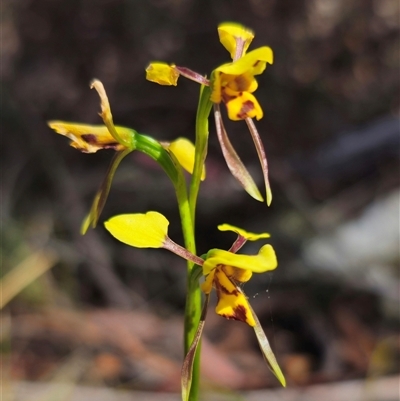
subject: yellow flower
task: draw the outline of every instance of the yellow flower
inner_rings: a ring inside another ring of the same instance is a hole
[[[263,354],[274,373],[283,386],[285,386],[285,380],[258,319],[250,305],[246,296],[240,285],[245,283],[252,277],[253,273],[261,273],[275,269],[277,265],[276,255],[271,245],[264,245],[257,255],[240,255],[233,252],[217,249],[210,250],[204,257],[200,258],[174,242],[168,236],[168,220],[158,212],[149,212],[145,214],[130,214],[115,216],[105,223],[106,229],[117,239],[129,245],[137,247],[164,248],[202,267],[202,273],[205,278],[201,288],[206,297],[201,318],[193,342],[185,359],[182,371],[182,378],[184,399],[186,399],[190,391],[192,368],[195,353],[202,334],[207,311],[207,307],[211,291],[215,289],[218,300],[216,307],[216,313],[228,319],[238,320],[246,323],[253,328]],[[218,227],[222,231],[233,231],[237,233],[238,237],[231,249],[237,250],[247,240],[256,240],[269,237],[268,233],[255,234],[236,227],[225,224]]]
[[[251,278],[253,273],[261,273],[277,268],[277,262],[275,253],[271,245],[265,245],[260,250],[258,255],[238,255],[227,251],[216,249],[209,251],[203,265],[203,274],[207,277],[201,288],[205,294],[209,294],[214,287],[216,291],[218,300],[216,308],[216,313],[228,319],[240,320],[254,327],[256,324],[246,297],[238,285],[244,283]]]
[[[90,212],[82,223],[81,233],[85,234],[89,227],[95,227],[108,196],[114,175],[119,164],[128,154],[135,150],[145,153],[158,162],[172,179],[176,174],[176,165],[180,165],[191,174],[193,170],[195,153],[194,146],[188,139],[180,138],[170,143],[161,143],[145,135],[140,134],[132,129],[114,125],[109,101],[103,84],[95,79],[90,85],[99,93],[101,110],[100,114],[105,125],[91,125],[58,121],[49,121],[48,125],[59,134],[68,137],[71,141],[70,145],[84,153],[94,153],[102,149],[112,149],[118,151],[111,163],[104,180],[94,199]],[[205,168],[203,167],[202,179],[205,179]]]
[[[233,23],[221,23],[218,28],[219,37],[222,44],[231,55],[232,62],[221,65],[212,71],[210,80],[203,76],[187,68],[160,62],[150,63],[146,70],[146,78],[151,81],[163,85],[177,85],[178,76],[182,75],[203,85],[210,86],[211,90],[210,100],[214,105],[214,112],[217,134],[224,157],[231,172],[249,194],[260,202],[264,200],[253,180],[234,149],[229,139],[224,126],[219,106],[221,102],[226,105],[228,116],[233,121],[245,120],[253,139],[263,172],[266,191],[266,202],[270,205],[272,197],[268,176],[268,165],[262,141],[252,119],[260,120],[263,116],[263,111],[254,94],[258,87],[258,83],[255,77],[263,72],[268,64],[273,64],[273,53],[270,47],[264,46],[245,54],[254,36],[252,31],[239,24]]]
[[[267,63],[273,64],[273,55],[272,50],[268,47],[261,47],[230,63],[222,65],[214,70],[211,80],[212,91],[211,100],[215,103],[220,103],[222,100],[226,105],[229,118],[236,121],[254,117],[258,120],[263,117],[263,112],[258,102],[252,93],[258,88],[258,84],[254,76],[262,73],[265,69]]]
[[[49,121],[48,123],[49,127],[59,134],[68,137],[71,141],[70,145],[84,153],[94,153],[101,149],[113,149],[117,151],[120,151],[127,148],[126,145],[117,142],[110,134],[106,126],[80,124],[61,121]],[[115,128],[121,137],[129,139],[133,132],[131,129],[117,126]]]

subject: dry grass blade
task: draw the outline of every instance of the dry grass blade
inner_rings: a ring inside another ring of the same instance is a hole
[[[26,287],[47,271],[53,267],[58,260],[57,256],[54,252],[47,250],[41,250],[32,254],[14,268],[3,277],[0,283],[1,290],[0,309],[1,309],[12,299]]]

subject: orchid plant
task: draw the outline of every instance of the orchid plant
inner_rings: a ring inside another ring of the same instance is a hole
[[[221,23],[218,28],[220,41],[230,54],[233,61],[222,65],[211,72],[210,79],[187,68],[160,62],[152,62],[146,69],[147,79],[162,85],[176,85],[180,74],[201,84],[196,120],[195,144],[183,137],[171,142],[162,142],[129,128],[114,125],[109,101],[104,87],[100,81],[94,80],[91,85],[99,94],[103,124],[97,126],[57,121],[50,121],[48,125],[58,133],[69,138],[73,147],[85,153],[93,153],[101,149],[112,149],[116,152],[102,184],[94,199],[90,212],[83,222],[81,229],[82,234],[96,226],[108,196],[114,175],[121,161],[133,151],[142,152],[158,162],[164,170],[175,188],[185,246],[180,246],[168,237],[168,219],[156,211],[118,215],[105,222],[106,229],[118,240],[128,245],[140,248],[164,248],[187,260],[187,292],[185,312],[184,339],[185,358],[182,369],[182,401],[193,401],[198,400],[200,355],[199,346],[205,322],[210,295],[214,288],[217,298],[216,313],[224,318],[242,321],[254,329],[261,351],[271,370],[282,385],[286,385],[285,379],[259,321],[242,288],[242,284],[250,280],[254,273],[263,273],[277,268],[277,260],[273,247],[268,244],[261,247],[257,255],[237,254],[246,242],[270,238],[268,233],[255,234],[227,224],[218,225],[219,231],[233,231],[238,237],[229,250],[212,249],[203,255],[197,257],[195,235],[195,222],[197,198],[201,181],[206,177],[205,162],[208,146],[208,119],[213,108],[217,134],[225,160],[232,174],[249,194],[257,200],[263,201],[263,196],[231,144],[222,120],[220,103],[225,103],[229,120],[246,122],[258,153],[263,173],[266,191],[266,201],[269,206],[272,198],[268,177],[268,165],[263,145],[253,120],[263,118],[262,108],[253,94],[258,86],[255,76],[261,74],[273,60],[273,51],[265,46],[246,53],[254,35],[252,31],[239,24],[231,23]],[[192,174],[188,188],[185,180],[183,169]]]

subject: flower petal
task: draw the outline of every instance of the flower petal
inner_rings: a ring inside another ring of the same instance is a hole
[[[104,223],[107,230],[118,240],[128,245],[140,248],[159,248],[163,247],[164,243],[167,239],[167,234],[169,222],[161,213],[151,211],[144,214],[127,214],[115,216]]]
[[[72,141],[69,145],[85,153],[94,153],[101,149],[113,149],[119,151],[126,147],[115,140],[104,125],[93,125],[79,124],[61,121],[49,121],[48,123],[49,127],[56,131],[57,133],[67,137]],[[121,137],[127,142],[132,142],[136,132],[131,129],[117,126],[116,129]]]
[[[216,68],[215,70],[226,74],[235,75],[240,75],[246,72],[250,72],[254,75],[258,75],[262,73],[265,69],[267,63],[272,64],[273,62],[273,52],[271,48],[265,46],[256,49],[248,53],[234,62],[224,64]]]
[[[222,121],[219,105],[215,104],[214,107],[214,112],[217,134],[226,163],[233,176],[237,179],[246,191],[255,199],[259,201],[264,201],[256,185],[234,149],[229,139]]]
[[[248,92],[241,92],[236,96],[232,98],[234,99],[229,100],[226,104],[229,119],[236,121],[243,120],[247,118],[255,118],[259,120],[263,117],[263,113],[262,109],[254,95]]]
[[[244,283],[248,281],[249,281],[253,274],[254,273],[250,270],[246,269],[242,269],[235,267],[224,265],[218,268],[223,271],[227,277],[235,283]]]
[[[246,118],[246,122],[252,136],[253,141],[255,145],[260,162],[262,169],[266,191],[266,197],[267,205],[270,206],[272,199],[272,194],[269,182],[268,171],[268,165],[266,156],[262,141],[255,125],[251,118]]]
[[[193,173],[195,154],[195,147],[193,143],[189,140],[185,138],[179,138],[174,141],[170,143],[166,146],[168,150],[172,152],[182,167],[191,174]],[[206,175],[205,168],[203,165],[202,175],[201,176],[201,180],[204,180]]]
[[[268,364],[272,372],[277,378],[284,388],[286,385],[286,381],[284,376],[277,362],[268,340],[255,313],[250,304],[249,306],[255,321],[254,329],[259,345],[264,357]]]
[[[226,265],[238,268],[250,270],[255,273],[262,273],[270,270],[274,270],[277,266],[277,261],[275,252],[272,246],[268,244],[262,247],[257,255],[238,255],[225,250],[215,249],[210,250],[207,254],[203,266],[203,274],[206,276],[219,265]]]
[[[254,33],[249,29],[242,25],[235,23],[228,22],[218,25],[218,31],[219,37],[222,44],[228,51],[233,59],[240,57],[245,54],[250,44],[254,37]]]
[[[146,69],[146,79],[152,82],[159,83],[157,84],[171,86],[171,85],[175,86],[177,85],[177,81],[179,77],[179,73],[174,67],[176,66],[172,65],[171,66],[166,63],[160,62],[152,62]]]
[[[231,281],[222,270],[216,269],[215,277],[214,280],[218,301],[216,308],[216,313],[226,318],[244,322],[253,327],[256,325],[248,302],[246,297],[240,292],[239,288],[235,285]]]
[[[247,240],[251,241],[255,241],[261,239],[270,237],[270,234],[266,233],[262,233],[258,234],[250,232],[248,232],[245,230],[232,225],[226,224],[226,223],[218,226],[219,231],[232,231],[243,237]]]
[[[216,269],[214,269],[207,275],[205,280],[201,285],[200,287],[203,292],[207,295],[212,291],[215,273]]]
[[[112,137],[119,143],[124,146],[129,148],[133,146],[132,142],[119,135],[119,133],[114,125],[110,106],[107,94],[103,85],[101,81],[95,79],[90,83],[90,88],[96,90],[100,98],[101,113],[99,113],[102,118],[104,123]]]
[[[89,213],[84,220],[81,227],[81,234],[84,235],[90,227],[95,228],[97,224],[98,220],[106,202],[111,186],[112,181],[116,170],[122,159],[134,150],[132,149],[125,149],[125,150],[116,154],[111,163],[107,171],[105,178],[102,183],[95,197],[91,208]]]

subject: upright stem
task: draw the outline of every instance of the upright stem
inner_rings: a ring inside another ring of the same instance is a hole
[[[208,119],[212,106],[210,99],[210,88],[206,86],[201,86],[200,95],[196,118],[195,162],[190,186],[189,197],[189,203],[191,230],[186,227],[187,234],[190,234],[185,237],[185,244],[188,250],[196,255],[195,235],[195,216],[197,200],[201,179],[204,164],[207,153],[208,137]],[[192,280],[193,263],[188,262],[187,273],[187,294],[185,312],[185,338],[184,342],[185,354],[187,353],[192,343],[200,320],[201,310],[201,293],[198,280]],[[191,401],[198,401],[200,366],[200,344],[195,357],[193,368],[192,381],[189,399]],[[181,224],[185,224],[183,220]]]
[[[195,160],[194,169],[190,185],[189,200],[193,226],[195,226],[195,215],[197,200],[200,184],[202,171],[207,154],[208,146],[208,118],[212,107],[212,103],[210,100],[211,90],[209,86],[201,86],[200,95],[196,118],[196,125],[195,129],[196,133],[195,150]]]

